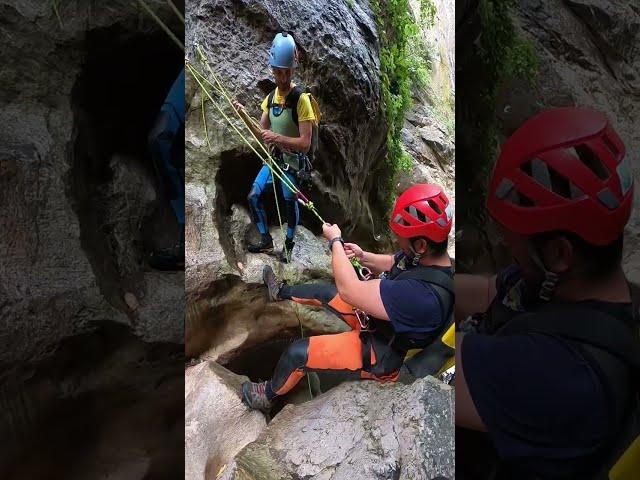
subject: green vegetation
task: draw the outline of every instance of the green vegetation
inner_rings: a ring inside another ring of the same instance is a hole
[[[527,81],[533,89],[540,64],[531,44],[519,36],[510,16],[516,0],[480,0],[478,9],[481,25],[481,35],[474,46],[468,46],[469,54],[465,56],[465,75],[457,77],[461,97],[459,106],[463,123],[459,126],[465,130],[465,136],[457,142],[458,183],[465,186],[462,190],[468,189],[470,197],[457,200],[474,207],[465,211],[463,215],[482,216],[484,202],[485,184],[489,177],[498,145],[498,131],[499,127],[495,112],[498,90],[511,80]]]
[[[372,0],[371,5],[375,15],[380,41],[381,85],[382,107],[388,128],[387,141],[387,165],[393,173],[387,186],[386,198],[390,201],[395,174],[402,170],[410,170],[412,163],[402,144],[401,133],[406,113],[411,106],[412,89],[417,88],[428,88],[431,60],[431,54],[420,39],[420,26],[432,26],[435,18],[435,8],[431,0],[421,0],[420,25],[414,20],[407,0]]]
[[[59,12],[58,1],[59,0],[51,0],[51,6],[56,17],[59,23],[60,28],[62,29],[63,27],[62,19]]]
[[[353,9],[355,6],[355,0],[346,0],[346,2],[349,7],[349,8]]]
[[[511,8],[515,5],[515,0],[481,0],[479,8],[482,24],[482,37],[478,53],[487,78],[479,100],[481,105],[478,111],[486,130],[481,136],[483,140],[480,149],[481,158],[485,166],[489,165],[496,152],[498,126],[494,112],[498,88],[506,81],[513,79],[526,79],[533,87],[538,69],[538,61],[531,44],[517,35],[516,30],[510,17]]]

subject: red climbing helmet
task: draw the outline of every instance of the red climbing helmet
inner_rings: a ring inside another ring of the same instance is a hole
[[[592,245],[608,245],[621,235],[630,216],[633,196],[633,178],[625,157],[625,146],[603,113],[587,109],[570,107],[548,110],[530,119],[507,140],[497,161],[488,191],[487,207],[493,218],[510,230],[525,235],[556,231],[572,232]]]
[[[390,219],[390,229],[401,238],[425,237],[430,240],[437,243],[443,242],[447,237],[451,229],[453,213],[448,199],[440,186],[433,184],[417,184],[406,190],[397,200]]]

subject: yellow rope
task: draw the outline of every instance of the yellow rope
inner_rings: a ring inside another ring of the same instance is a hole
[[[158,17],[146,3],[144,0],[137,0],[140,4],[146,11],[168,35],[181,49],[184,52],[184,45],[159,17]]]
[[[171,0],[166,0],[168,4],[182,23],[183,24],[185,23],[185,19],[181,12],[178,9],[173,3]]]
[[[209,64],[199,44],[196,49],[200,56],[203,63],[204,63],[217,85],[219,90],[223,95],[235,113],[243,122],[246,126],[241,114],[233,107],[233,103],[226,91],[222,83]],[[265,153],[272,161],[272,165],[276,167],[280,173],[286,178],[285,183],[293,193],[300,193],[299,189],[288,179],[278,164],[273,159],[271,155],[263,144],[257,138],[252,130],[247,127],[251,135],[259,144]],[[270,165],[272,172],[274,168]]]
[[[267,162],[262,156],[238,129],[232,121],[215,101],[211,95],[201,82],[200,78],[201,74],[190,65],[187,62],[186,67],[214,106],[233,129],[257,156],[262,160],[265,165],[269,165]],[[272,169],[272,173],[276,175],[276,177],[282,180],[282,178],[279,173]]]
[[[201,97],[201,108],[202,112],[204,129],[208,147],[211,152],[213,150],[212,149],[208,133],[207,125],[206,121],[205,102],[205,98],[203,94]]]
[[[262,143],[257,139],[254,133],[246,124],[242,115],[233,107],[233,103],[217,75],[210,66],[199,44],[196,49],[203,63],[204,63],[217,85],[215,88],[220,92],[231,106],[233,110],[243,122],[253,137],[259,144],[267,155],[272,161],[273,166],[269,165],[269,168],[274,172],[274,165],[281,175],[278,178],[282,179],[283,176],[286,180],[284,182],[291,191],[296,194],[301,194],[300,190],[292,183],[284,173],[279,165],[273,159]],[[326,223],[324,219],[320,216],[312,202],[308,201],[303,204],[307,208],[316,216],[321,223]],[[213,86],[209,81],[208,83]]]

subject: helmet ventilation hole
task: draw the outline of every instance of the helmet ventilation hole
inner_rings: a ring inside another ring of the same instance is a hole
[[[612,154],[617,160],[618,156],[619,158],[620,152],[618,149],[614,144],[609,137],[605,136],[602,137],[603,142],[606,147]]]
[[[442,211],[435,201],[431,200],[427,200],[427,201],[429,205],[438,215],[442,214]]]
[[[587,146],[583,144],[584,145],[578,145],[572,149],[572,153],[601,180],[607,180],[609,177],[609,173],[607,169],[595,153]]]

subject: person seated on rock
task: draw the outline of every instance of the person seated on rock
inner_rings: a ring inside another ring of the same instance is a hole
[[[178,224],[180,232],[180,238],[177,244],[169,248],[153,252],[149,260],[149,265],[153,268],[163,270],[174,270],[184,268],[184,233],[185,229],[184,170],[185,85],[185,75],[184,67],[175,80],[161,108],[154,125],[149,135],[149,144],[157,175],[163,191],[168,198]]]
[[[637,413],[637,376],[640,371],[640,343],[628,285],[621,264],[624,227],[630,217],[633,198],[633,184],[624,145],[605,115],[593,110],[573,107],[547,110],[528,120],[507,140],[496,163],[487,193],[487,208],[516,263],[492,278],[475,275],[455,275],[456,319],[460,326],[456,339],[456,474],[461,478],[489,478],[511,479],[608,479],[607,470],[629,442],[628,428],[638,428],[632,420]]]
[[[396,381],[407,350],[425,347],[441,334],[453,311],[451,259],[447,253],[448,236],[452,225],[452,208],[441,187],[431,184],[417,184],[405,191],[397,200],[389,223],[401,249],[395,256],[365,252],[357,244],[343,243],[339,226],[325,224],[322,232],[329,242],[335,284],[288,285],[278,282],[270,266],[264,267],[264,279],[271,301],[291,300],[298,303],[325,307],[347,323],[352,331],[336,334],[314,336],[296,341],[281,356],[271,380],[261,383],[245,382],[242,386],[242,395],[246,404],[252,408],[268,411],[274,398],[288,392],[308,371],[330,371],[351,372],[355,378],[370,379],[382,382]],[[381,278],[364,281],[359,278],[349,258],[354,257],[373,272],[382,274]]]
[[[291,81],[298,62],[298,54],[293,37],[286,33],[278,33],[273,40],[270,52],[269,63],[277,86],[261,103],[262,115],[260,121],[262,130],[249,126],[262,141],[273,148],[275,160],[291,183],[299,189],[297,174],[307,162],[306,155],[311,145],[313,123],[316,119],[309,94],[304,92]],[[248,251],[253,253],[273,251],[273,241],[268,229],[267,215],[262,202],[263,193],[272,190],[273,175],[269,166],[263,165],[256,178],[248,196],[249,205],[253,220],[261,236],[260,243],[248,245]],[[280,181],[285,204],[287,228],[285,243],[279,257],[282,262],[288,262],[294,245],[294,238],[300,215],[296,194]],[[246,114],[243,106],[235,100],[234,107],[240,112]]]

